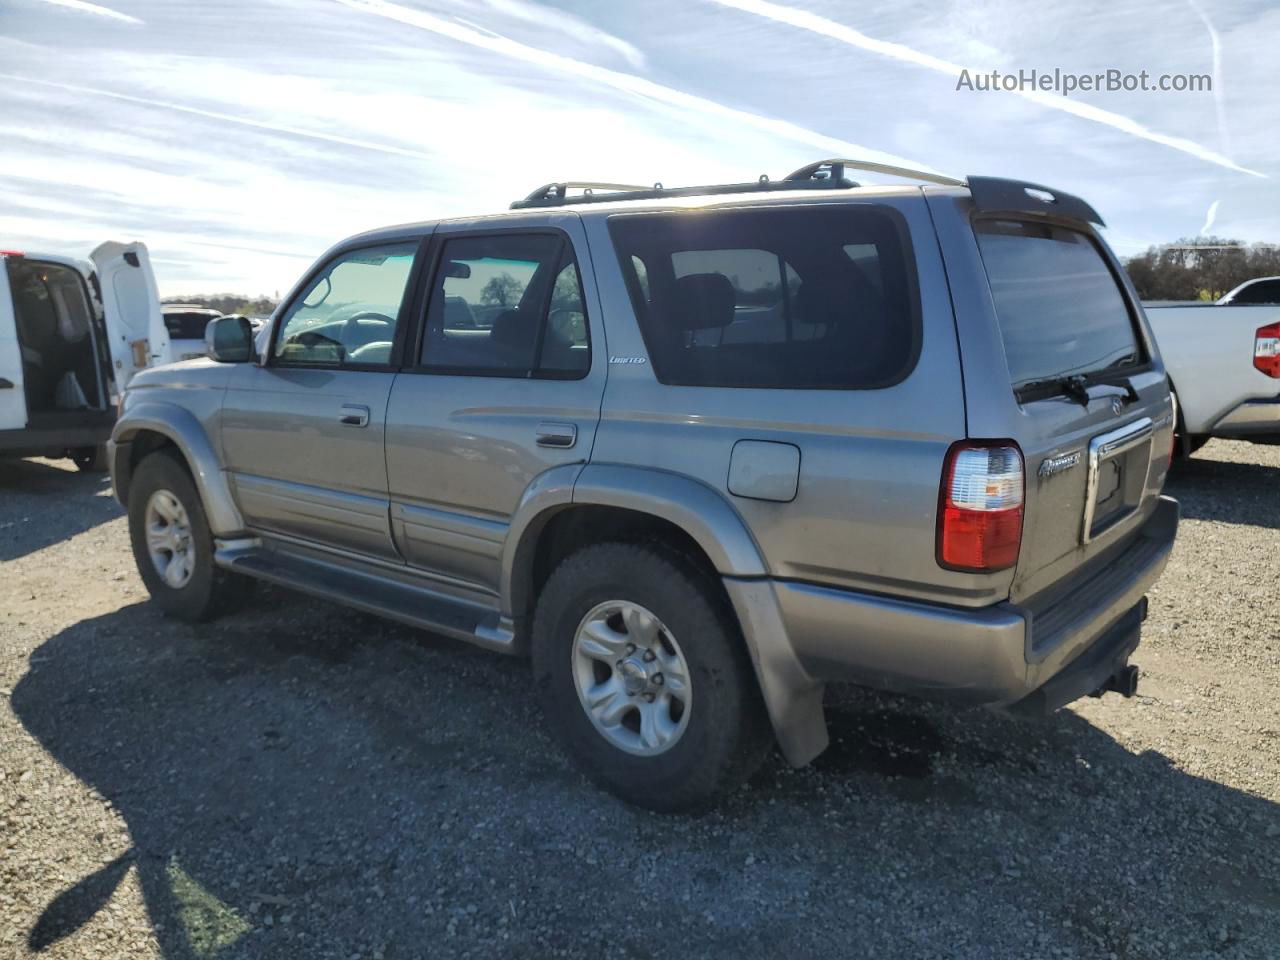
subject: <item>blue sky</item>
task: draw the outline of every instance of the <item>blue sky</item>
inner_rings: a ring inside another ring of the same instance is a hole
[[[749,180],[832,155],[904,160],[950,174],[1007,174],[1085,195],[1108,220],[1110,241],[1122,255],[1202,230],[1252,241],[1280,242],[1280,105],[1273,63],[1280,40],[1280,7],[1256,0],[1086,0],[1068,5],[982,0],[854,4],[820,0],[673,0],[538,3],[531,0],[210,0],[0,0],[0,246],[84,255],[102,239],[144,240],[151,249],[163,294],[285,291],[324,247],[350,233],[385,223],[493,211],[545,181],[572,178],[675,184]],[[1058,69],[1075,72],[1211,73],[1213,92],[1090,92],[1063,97],[955,90],[957,70]]]

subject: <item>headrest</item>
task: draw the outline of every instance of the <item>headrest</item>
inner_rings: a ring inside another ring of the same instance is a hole
[[[490,339],[495,342],[513,346],[522,345],[527,341],[531,341],[536,334],[536,330],[533,325],[528,323],[517,310],[512,309],[503,311],[494,318],[490,334]]]
[[[470,328],[475,326],[474,316],[469,305],[466,300],[460,297],[445,296],[443,306],[443,325],[447,328]]]
[[[801,283],[795,294],[796,318],[802,324],[817,324],[838,323],[852,312],[864,317],[882,306],[882,298],[857,264],[848,263],[843,269],[830,271],[817,280]]]
[[[717,273],[690,274],[677,279],[674,286],[672,318],[678,329],[689,330],[726,327],[733,322],[736,299],[736,295],[732,282],[724,275]]]

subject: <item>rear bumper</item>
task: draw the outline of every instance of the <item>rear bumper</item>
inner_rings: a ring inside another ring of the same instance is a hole
[[[974,610],[868,595],[803,584],[775,582],[773,586],[788,638],[804,671],[817,681],[850,680],[883,689],[977,705],[1012,705],[1041,690],[1044,709],[1053,709],[1097,688],[1075,690],[1091,681],[1092,671],[1076,668],[1073,683],[1050,683],[1074,664],[1118,659],[1121,665],[1136,646],[1144,596],[1161,575],[1171,552],[1178,523],[1178,505],[1163,496],[1135,539],[1119,555],[1041,610],[1005,603]]]
[[[1212,436],[1246,438],[1258,434],[1280,434],[1280,398],[1264,400],[1253,400],[1244,402],[1230,411],[1217,421],[1209,432]]]

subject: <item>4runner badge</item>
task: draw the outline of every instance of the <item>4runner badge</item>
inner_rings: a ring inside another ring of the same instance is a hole
[[[1048,478],[1064,472],[1074,467],[1080,462],[1081,456],[1080,450],[1066,454],[1044,459],[1038,469],[1038,476],[1042,478]]]
[[[1046,457],[1041,462],[1041,468],[1035,472],[1044,479],[1064,473],[1080,462],[1080,451],[1075,451],[1070,453],[1065,453],[1058,457]]]

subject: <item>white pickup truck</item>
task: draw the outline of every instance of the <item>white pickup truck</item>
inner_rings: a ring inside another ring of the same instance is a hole
[[[1179,412],[1178,429],[1181,455],[1189,455],[1214,436],[1280,444],[1280,301],[1280,278],[1261,278],[1240,286],[1215,303],[1148,302],[1143,305],[1174,389]]]

